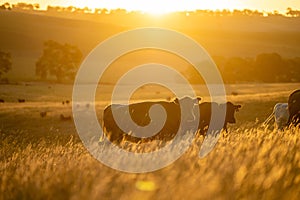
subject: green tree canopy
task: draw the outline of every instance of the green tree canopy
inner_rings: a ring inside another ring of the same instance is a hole
[[[68,44],[61,44],[57,42],[52,40],[47,40],[49,41],[44,42],[44,48],[43,53],[36,63],[36,75],[40,76],[42,79],[46,79],[50,75],[55,76],[58,82],[60,82],[65,79],[73,80],[80,64],[81,63],[82,55],[81,51],[76,46]]]

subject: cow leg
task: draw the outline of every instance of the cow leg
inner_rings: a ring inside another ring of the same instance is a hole
[[[291,125],[293,116],[291,115],[290,114],[288,119],[287,126],[289,127]]]
[[[203,136],[205,135],[205,131],[202,127],[199,131],[200,135],[204,135]]]
[[[227,124],[228,123],[225,123],[223,128],[225,128],[223,129],[227,132],[225,133],[228,133]]]
[[[300,113],[298,112],[294,117],[293,121],[294,121],[295,126],[299,125],[300,123]]]

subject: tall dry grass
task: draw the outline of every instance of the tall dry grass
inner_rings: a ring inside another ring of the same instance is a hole
[[[281,132],[254,127],[250,129],[242,127],[236,130],[232,130],[226,137],[221,138],[213,151],[206,157],[202,159],[198,158],[199,146],[204,138],[198,138],[184,156],[169,166],[158,171],[144,174],[130,174],[116,171],[101,164],[90,155],[76,136],[68,135],[54,137],[52,141],[41,139],[30,143],[30,133],[15,133],[14,137],[5,136],[1,130],[0,169],[1,174],[0,183],[0,199],[134,199],[248,199],[298,199],[300,192],[300,129],[292,129]]]
[[[40,91],[39,87],[32,87],[25,86],[21,88],[11,86],[1,98],[11,98],[11,102],[0,105],[0,199],[126,199],[298,199],[300,195],[300,130],[294,128],[282,131],[278,131],[271,126],[265,129],[261,127],[262,122],[267,118],[276,102],[283,102],[287,100],[286,96],[275,97],[272,95],[267,97],[258,95],[252,98],[245,98],[237,96],[231,99],[235,103],[242,103],[242,110],[236,114],[237,125],[230,125],[229,132],[226,136],[220,138],[214,150],[207,156],[202,159],[198,157],[199,149],[203,139],[202,137],[196,139],[191,147],[182,157],[172,164],[158,171],[141,174],[131,174],[117,171],[102,164],[93,158],[81,143],[72,121],[60,121],[59,114],[71,114],[71,106],[61,105],[60,101],[66,99],[64,90],[59,91],[54,87],[53,99],[46,91],[40,97],[33,89]],[[26,100],[36,101],[20,104],[12,102],[21,94],[13,90],[22,90],[27,89],[24,93]],[[278,88],[274,86],[274,91],[285,91],[285,84]],[[47,116],[43,118],[40,117],[40,111],[48,111]],[[245,90],[234,88],[240,94]],[[42,99],[50,99],[51,101],[45,103]],[[42,91],[50,89],[46,86]]]

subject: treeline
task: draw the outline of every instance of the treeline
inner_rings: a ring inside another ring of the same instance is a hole
[[[226,58],[221,56],[217,56],[213,57],[213,58],[221,73],[223,78],[226,83],[234,83],[257,82],[273,83],[276,82],[300,82],[300,57],[290,58],[283,58],[277,53],[263,53],[258,55],[254,58],[246,58],[236,57]]]
[[[300,82],[300,57],[290,58],[283,58],[277,53],[262,53],[253,58],[249,58],[233,57],[227,58],[220,56],[213,56],[213,59],[219,69],[225,83],[238,83],[261,82],[267,83],[286,82]],[[44,41],[44,48],[40,57],[37,58],[35,67],[36,71],[36,75],[39,80],[48,81],[56,80],[58,82],[73,81],[83,58],[82,53],[78,47],[67,43],[62,44],[52,40]],[[0,51],[0,78],[1,82],[9,83],[5,77],[5,74],[11,70],[13,61],[10,53],[6,52]],[[187,71],[190,80],[191,79],[195,78],[192,71]]]
[[[296,17],[300,17],[300,10],[294,10],[288,7],[285,13],[281,13],[275,9],[273,12],[262,12],[257,10],[253,10],[247,9],[241,10],[235,9],[231,11],[227,9],[219,10],[201,10],[175,12],[169,14],[171,15],[174,14],[181,15],[186,17],[209,16],[257,16],[261,17],[268,16],[279,16]],[[140,11],[128,11],[124,9],[117,9],[109,10],[105,8],[98,8],[92,9],[88,7],[80,8],[73,6],[64,7],[60,6],[52,6],[48,5],[46,11],[52,13],[75,13],[79,14],[112,15],[132,15],[136,14],[139,15],[145,14]],[[11,4],[7,2],[1,5],[0,4],[0,9],[5,10],[16,10],[16,11],[20,10],[27,11],[40,10],[40,5],[36,3],[34,4],[25,3],[21,2],[16,4]]]
[[[35,65],[35,74],[38,79],[44,81],[52,81],[54,80],[59,83],[66,82],[74,81],[77,72],[81,63],[83,56],[81,50],[76,46],[67,43],[63,44],[52,40],[48,40],[44,42],[44,48],[39,58],[37,58]],[[0,50],[0,83],[10,83],[6,76],[8,72],[12,69],[13,64],[13,60],[11,55],[9,52],[5,52]]]

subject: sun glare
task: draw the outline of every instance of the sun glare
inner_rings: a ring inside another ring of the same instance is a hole
[[[242,5],[239,1],[233,0],[207,0],[203,1],[195,0],[184,1],[180,0],[150,0],[152,1],[144,0],[120,0],[112,1],[102,0],[101,4],[97,1],[93,1],[87,0],[85,4],[89,4],[89,7],[94,8],[105,7],[109,9],[113,9],[122,8],[126,9],[128,11],[139,11],[156,16],[158,16],[172,12],[181,11],[192,11],[198,9],[210,9],[214,10],[218,9],[220,10],[224,9],[228,9],[232,10],[233,9],[242,7]],[[81,2],[83,7],[84,2]]]
[[[98,1],[89,1],[85,2],[85,5],[82,1],[80,7],[84,7],[87,3],[89,7],[93,9],[95,8],[104,7],[110,9],[124,8],[128,11],[138,11],[152,15],[157,16],[169,13],[178,11],[183,8],[182,3],[182,2],[175,0],[177,1],[167,0],[162,1],[160,0],[153,0],[149,1],[145,0],[138,0],[110,1],[110,2],[103,0],[101,6]]]
[[[153,15],[161,15],[176,11],[178,11],[178,9],[174,7],[174,3],[172,7],[172,3],[168,0],[161,1],[157,0],[154,0],[150,1],[138,1],[140,2],[134,1],[126,1],[128,2],[126,6],[129,11],[132,10],[137,10],[142,12],[145,13]]]
[[[158,9],[157,7],[146,7],[138,10],[140,10],[140,11],[145,13],[148,14],[156,16],[158,16],[166,14],[172,12],[172,10],[167,10],[163,8]]]
[[[99,1],[91,0],[55,0],[51,1],[41,0],[25,0],[23,2],[32,3],[39,3],[42,9],[46,9],[48,5],[55,6],[62,6],[67,7],[71,5],[79,8],[88,7],[92,9],[98,8],[115,9],[122,8],[120,9],[125,9],[128,11],[139,11],[153,15],[160,15],[172,12],[181,11],[193,11],[198,9],[207,10],[205,9],[216,10],[220,10],[227,9],[231,10],[236,9],[240,9],[267,10],[277,10],[285,13],[287,7],[291,7],[295,9],[300,9],[300,0],[294,0],[274,1],[270,2],[268,1],[254,0],[190,0],[186,1],[180,0],[103,0]],[[19,0],[11,0],[7,2],[15,4],[23,1]],[[0,0],[0,2],[5,3],[7,0]]]
[[[180,0],[113,0],[115,1],[107,0],[98,1],[90,0],[70,0],[64,1],[60,0],[56,0],[53,2],[59,2],[63,6],[69,6],[71,5],[82,8],[87,6],[92,9],[98,8],[117,9],[122,8],[120,9],[125,9],[128,11],[138,11],[155,16],[159,16],[173,12],[182,11],[193,11],[198,9],[207,10],[205,9],[216,10],[220,10],[227,9],[231,10],[236,9],[243,9],[246,5],[246,1],[248,2],[250,0],[200,0],[190,0],[186,1]]]

